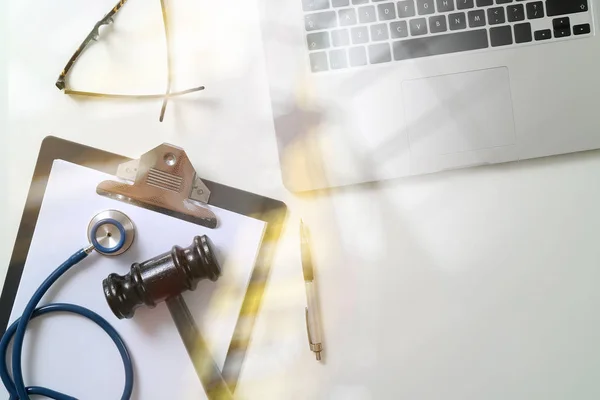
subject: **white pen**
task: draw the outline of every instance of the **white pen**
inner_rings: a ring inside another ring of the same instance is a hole
[[[305,310],[305,314],[308,338],[310,350],[315,353],[316,359],[320,362],[323,348],[321,334],[321,322],[314,278],[314,271],[311,254],[309,240],[309,232],[301,219],[300,229],[301,243],[301,252],[303,272],[307,299],[307,306]]]

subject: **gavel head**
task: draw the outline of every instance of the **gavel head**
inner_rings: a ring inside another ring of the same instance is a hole
[[[175,246],[168,252],[141,263],[134,263],[128,274],[121,276],[117,274],[110,274],[103,282],[103,288],[106,299],[110,308],[119,319],[132,318],[136,309],[144,304],[152,308],[158,303],[179,295],[185,291],[194,290],[200,280],[207,279],[215,282],[221,273],[210,239],[204,235],[195,237],[192,244],[186,248]]]

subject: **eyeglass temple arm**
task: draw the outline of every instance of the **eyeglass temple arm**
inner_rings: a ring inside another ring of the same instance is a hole
[[[167,94],[121,94],[103,93],[93,92],[65,89],[64,93],[70,95],[104,98],[123,99],[136,99],[140,100],[147,99],[156,99],[171,98],[181,96],[187,94],[204,90],[205,88],[204,86],[200,86],[181,91],[174,92],[170,92]]]
[[[120,0],[101,20],[96,23],[94,27],[76,50],[67,63],[61,72],[55,84],[58,89],[63,90],[66,86],[66,76],[81,54],[90,43],[97,40],[99,36],[99,30],[102,25],[112,24],[114,15],[119,11],[128,0]]]

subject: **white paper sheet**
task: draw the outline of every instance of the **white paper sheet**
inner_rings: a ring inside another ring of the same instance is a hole
[[[135,386],[133,400],[200,399],[206,396],[165,304],[160,304],[155,309],[140,308],[132,320],[118,320],[109,309],[102,290],[102,280],[113,272],[125,275],[133,262],[141,262],[169,250],[174,245],[188,247],[195,235],[207,234],[215,245],[223,273],[218,282],[202,281],[195,292],[188,292],[184,297],[210,348],[215,362],[222,368],[266,224],[262,221],[213,207],[219,221],[218,229],[210,229],[97,195],[94,188],[101,181],[115,177],[57,159],[53,165],[10,320],[18,318],[31,295],[48,274],[73,253],[88,243],[86,236],[87,225],[94,214],[107,209],[117,209],[127,214],[136,226],[136,238],[131,248],[120,256],[108,257],[93,253],[56,283],[40,303],[61,302],[74,303],[89,308],[107,319],[119,332],[128,346],[135,364]],[[27,332],[23,356],[25,383],[29,385],[41,385],[82,399],[103,400],[120,398],[124,382],[124,374],[120,357],[113,343],[101,329],[82,317],[63,314],[52,314],[32,321]]]

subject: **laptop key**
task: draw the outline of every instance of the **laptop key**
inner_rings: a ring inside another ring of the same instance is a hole
[[[588,11],[588,4],[587,0],[546,0],[546,10],[548,16],[554,16],[570,14]]]
[[[525,7],[523,7],[523,4],[517,4],[510,6],[506,7],[506,13],[508,20],[508,22],[513,22],[524,21],[525,19]]]
[[[490,38],[491,46],[495,47],[513,44],[511,28],[510,24],[505,26],[497,27],[490,28],[489,32],[490,34]]]
[[[341,7],[348,6],[350,2],[348,1],[350,0],[332,0],[332,6],[335,7]]]
[[[408,36],[408,29],[407,22],[402,20],[403,21],[396,21],[391,23],[390,25],[390,29],[392,38],[404,38]]]
[[[435,12],[434,4],[434,0],[416,0],[417,6],[417,10],[419,15],[426,15],[431,14]]]
[[[474,28],[472,27],[477,27],[484,26],[486,23],[484,10],[473,10],[468,12],[469,27]]]
[[[505,23],[505,19],[504,8],[502,7],[496,7],[492,8],[487,9],[488,24],[492,25]]]
[[[457,9],[461,10],[465,9],[469,9],[474,7],[474,0],[457,0]]]
[[[349,26],[357,24],[357,18],[355,10],[352,8],[348,8],[350,9],[343,9],[338,11],[340,26]]]
[[[570,21],[569,17],[561,17],[563,18],[559,18],[553,19],[553,27],[554,37],[558,38],[561,37],[566,37],[571,35],[570,28]]]
[[[507,13],[508,21],[511,22],[516,22],[525,20],[525,13],[524,6],[521,4],[516,4],[507,7]]]
[[[420,38],[402,40],[393,42],[393,55],[395,60],[401,60],[424,57],[457,52],[487,48],[488,46],[488,37],[486,28],[485,29],[472,30]]]
[[[359,23],[368,23],[375,22],[376,20],[376,11],[374,6],[366,6],[358,8]]]
[[[513,28],[514,28],[514,33],[515,43],[522,43],[531,42],[532,40],[531,23],[522,23],[520,24],[515,24]]]
[[[312,72],[321,72],[326,71],[329,69],[328,65],[328,61],[326,52],[315,52],[309,54],[311,67]]]
[[[316,30],[325,29],[337,26],[337,22],[336,13],[333,11],[324,12],[308,14],[304,16],[305,22],[305,29],[308,31]]]
[[[307,42],[309,50],[318,50],[325,49],[330,47],[329,32],[319,32],[317,33],[312,33],[307,35]]]
[[[440,12],[445,12],[454,11],[454,0],[437,0],[437,11]]]
[[[403,0],[405,1],[400,1],[397,3],[398,13],[398,17],[401,18],[406,18],[410,17],[415,16],[415,6],[413,0]]]
[[[381,4],[377,5],[379,17],[379,20],[382,21],[392,20],[396,18],[396,11],[395,4],[393,3],[384,3],[386,4]]]
[[[489,6],[493,5],[493,0],[478,0],[476,1],[477,7],[482,7]]]
[[[353,44],[363,44],[368,42],[369,40],[369,36],[367,28],[368,27],[362,26],[358,27],[356,27],[351,29],[351,33],[352,41]]]
[[[536,2],[526,3],[527,14],[527,18],[529,19],[533,19],[542,18],[544,17],[544,9],[543,4],[540,0]]]
[[[343,29],[339,30],[335,30],[331,32],[331,35],[333,46],[337,47],[350,45],[350,42],[349,33],[347,29]]]
[[[371,25],[370,29],[371,33],[371,40],[374,41],[379,41],[388,40],[389,38],[388,26],[384,23],[380,24]]]
[[[588,23],[584,24],[581,24],[573,26],[573,34],[576,35],[589,34],[591,31],[590,24],[586,24]]]
[[[466,17],[465,13],[461,12],[462,13],[457,13],[449,14],[448,17],[448,21],[450,30],[455,30],[466,29]]]
[[[329,8],[329,0],[302,0],[303,8],[303,10],[308,12],[313,11],[323,10]]]
[[[329,56],[330,66],[332,70],[340,69],[348,67],[347,55],[347,51],[344,49],[337,49],[329,52]]]
[[[427,33],[427,24],[425,18],[417,18],[409,21],[410,28],[410,32],[412,36],[416,36],[423,35]]]
[[[350,65],[354,67],[367,65],[367,57],[366,50],[364,46],[359,46],[361,47],[354,47],[349,49],[349,57]]]
[[[534,37],[536,41],[551,39],[551,30],[549,29],[545,29],[547,30],[539,30],[534,32]]]
[[[370,45],[368,49],[369,56],[369,60],[371,64],[377,64],[389,62],[392,60],[391,56],[390,45],[387,43],[382,43],[378,44]]]
[[[429,22],[430,32],[432,33],[436,33],[445,32],[447,29],[446,18],[444,15],[436,15],[438,16],[433,16],[429,17]]]
[[[511,0],[496,0],[496,4],[505,4],[510,3],[513,1]]]

